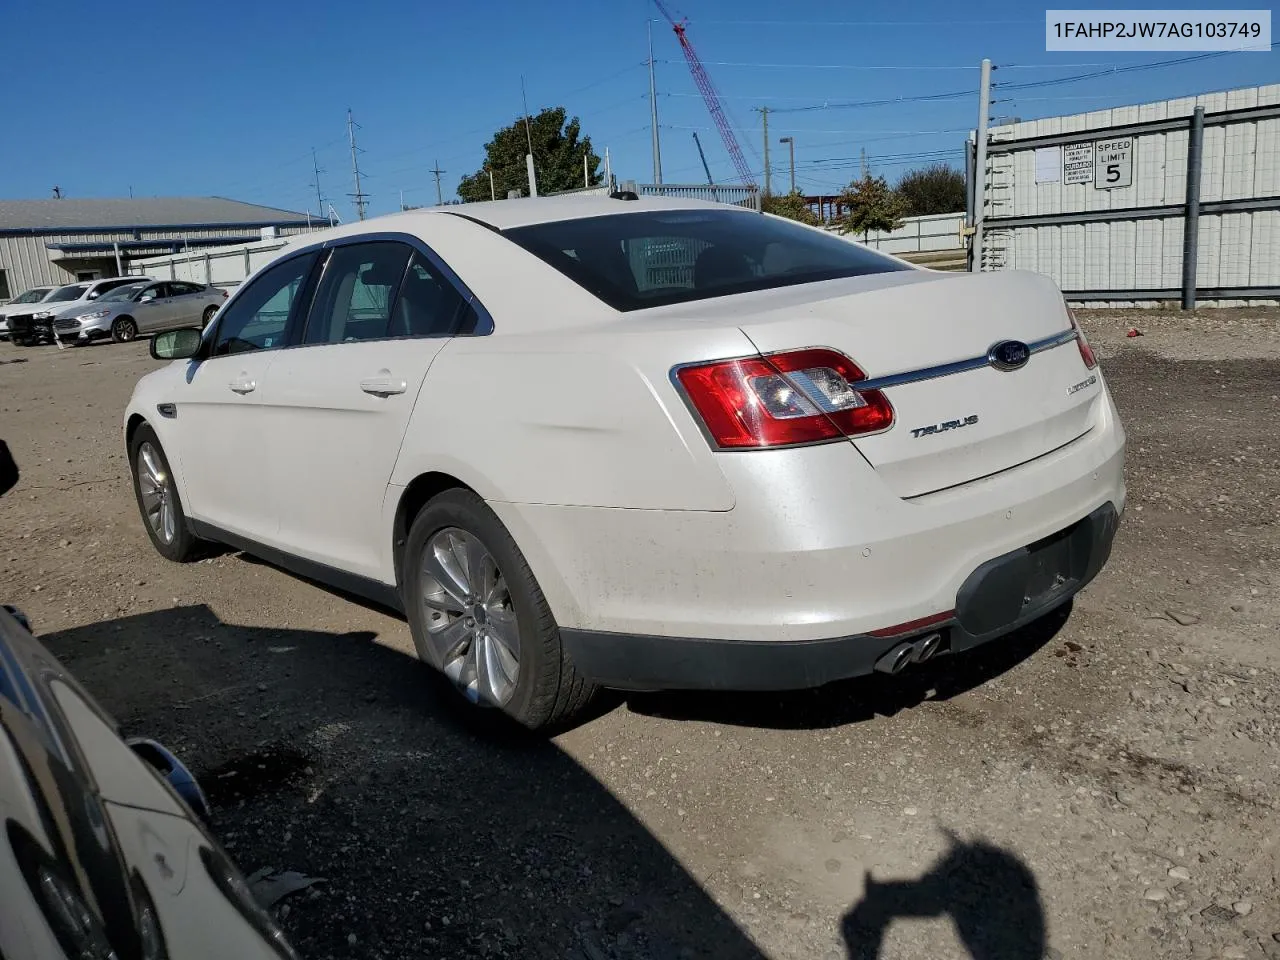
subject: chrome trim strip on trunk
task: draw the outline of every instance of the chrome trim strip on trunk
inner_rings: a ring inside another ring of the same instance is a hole
[[[856,382],[853,386],[858,391],[882,390],[903,385],[935,379],[980,369],[991,365],[989,355],[985,353],[980,356],[945,364],[892,374]],[[1032,355],[1076,340],[1078,335],[1074,328],[1027,344]]]

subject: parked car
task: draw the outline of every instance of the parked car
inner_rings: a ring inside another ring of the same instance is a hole
[[[153,357],[178,361],[139,380],[122,423],[140,514],[156,550],[175,562],[197,557],[200,539],[228,543],[307,576],[404,610],[420,657],[445,673],[471,702],[496,705],[531,728],[567,719],[596,688],[789,689],[905,666],[991,641],[1063,604],[1105,564],[1125,501],[1124,432],[1093,352],[1053,281],[1027,272],[953,274],[922,269],[815,228],[721,204],[625,196],[512,200],[398,214],[301,237],[243,284],[207,330],[164,333],[151,342]],[[649,248],[684,249],[689,269],[649,279]]]
[[[203,792],[185,766],[161,744],[149,739],[123,739],[113,719],[31,633],[28,620],[12,607],[0,608],[0,955],[8,960],[79,960],[83,958],[169,958],[295,960],[296,956],[276,922],[255,900],[245,879],[201,821],[209,813]],[[0,475],[10,474],[0,493],[17,478],[7,448],[0,442]]]
[[[179,281],[142,281],[117,287],[93,302],[63,313],[53,323],[59,339],[83,344],[108,336],[116,342],[129,342],[139,336],[182,327],[205,326],[210,322],[225,299],[225,294],[211,286]]]
[[[102,280],[81,282],[60,287],[52,293],[42,302],[20,312],[10,312],[8,316],[11,338],[16,345],[31,346],[41,342],[54,342],[54,325],[57,319],[91,304],[105,294],[121,286],[150,279],[145,277],[118,277]]]
[[[22,312],[28,305],[40,303],[54,291],[55,287],[51,286],[37,286],[29,289],[4,305],[0,305],[0,340],[7,340],[9,336],[7,321],[7,315],[11,312]]]

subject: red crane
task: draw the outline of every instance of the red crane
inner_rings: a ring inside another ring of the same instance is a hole
[[[685,20],[677,21],[660,0],[654,0],[655,4],[671,25],[678,39],[695,83],[703,97],[741,181],[746,185],[755,186],[755,181],[733,129],[721,105],[721,98],[700,60],[687,35]]]

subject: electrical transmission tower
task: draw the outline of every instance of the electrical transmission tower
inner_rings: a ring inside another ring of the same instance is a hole
[[[437,206],[442,205],[441,175],[447,171],[440,170],[438,164],[438,160],[436,160],[435,165],[430,172],[434,173],[437,193]]]
[[[359,220],[364,220],[369,196],[363,192],[361,182],[361,173],[358,163],[358,149],[356,143],[355,130],[359,125],[354,122],[352,112],[349,108],[347,123],[355,191],[351,196],[356,209]]]
[[[321,217],[325,217],[325,203],[322,194],[320,182],[320,173],[322,172],[318,166],[315,148],[311,149],[313,161],[313,170],[314,178],[311,185],[315,190],[317,199],[317,209]]]

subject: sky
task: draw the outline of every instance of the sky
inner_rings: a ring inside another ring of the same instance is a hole
[[[47,198],[56,184],[67,197],[221,196],[300,211],[318,209],[311,150],[316,152],[321,193],[343,219],[352,219],[352,162],[345,119],[352,110],[370,215],[436,202],[436,163],[446,201],[462,177],[481,168],[491,132],[522,117],[522,77],[530,111],[562,105],[579,118],[597,153],[608,151],[618,179],[653,181],[646,31],[652,25],[663,172],[666,183],[706,181],[691,134],[697,130],[715,180],[730,183],[735,172],[672,31],[651,0],[522,4],[509,0],[471,0],[467,3],[320,0],[151,4],[128,16],[108,15],[101,2],[10,0],[4,18],[7,101],[0,163],[0,197]],[[977,122],[979,62],[986,56],[996,65],[993,116],[1031,119],[1280,81],[1280,51],[1248,53],[1021,90],[1011,86],[1181,57],[1170,53],[1046,53],[1043,7],[1016,1],[874,3],[822,0],[681,0],[672,5],[716,87],[753,173],[763,178],[761,107],[768,106],[774,188],[786,187],[790,164],[783,135],[795,138],[797,188],[809,193],[836,192],[856,174],[864,148],[872,171],[893,182],[907,170],[939,161],[962,167],[964,139]],[[838,104],[942,94],[947,98],[841,108]]]

